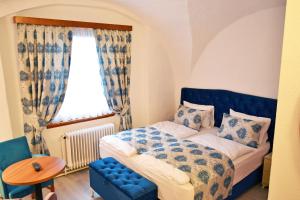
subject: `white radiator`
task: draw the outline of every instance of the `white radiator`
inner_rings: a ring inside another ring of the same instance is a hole
[[[100,158],[100,149],[99,147],[100,139],[104,136],[110,135],[114,133],[114,124],[108,124],[95,127],[76,130],[70,132],[66,132],[63,138],[64,138],[62,146],[63,152],[62,152],[67,164],[67,171],[75,170],[86,167],[89,163],[94,161]]]

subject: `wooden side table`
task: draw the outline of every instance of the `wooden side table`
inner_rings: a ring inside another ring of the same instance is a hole
[[[56,157],[44,156],[46,157],[36,157],[23,160],[12,165],[5,169],[2,175],[3,179],[7,184],[20,186],[21,185],[35,185],[35,194],[37,200],[41,200],[43,199],[41,183],[45,182],[51,179],[56,176],[64,170],[66,164],[64,160]],[[41,165],[41,170],[38,172],[35,171],[32,165],[35,161]]]
[[[262,186],[264,188],[269,186],[270,173],[271,165],[272,157],[272,153],[267,154],[264,158],[263,171]]]

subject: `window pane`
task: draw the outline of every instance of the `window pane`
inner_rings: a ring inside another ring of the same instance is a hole
[[[54,120],[54,122],[63,121],[67,121],[75,119],[80,119],[85,118],[94,117],[105,114],[111,113],[108,107],[107,102],[103,93],[102,83],[100,78],[98,57],[96,49],[96,45],[92,30],[86,29],[80,31],[74,32],[72,47],[72,53],[70,71],[66,93],[65,99],[61,108]]]

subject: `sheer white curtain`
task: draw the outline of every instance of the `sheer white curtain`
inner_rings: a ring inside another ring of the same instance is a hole
[[[59,112],[53,121],[55,122],[94,117],[105,114],[111,113],[104,95],[103,90],[102,82],[100,77],[99,68],[99,62],[96,47],[96,43],[93,30],[91,29],[75,29],[73,32],[73,38],[72,47],[71,62],[69,78],[66,93],[65,99],[61,108]]]

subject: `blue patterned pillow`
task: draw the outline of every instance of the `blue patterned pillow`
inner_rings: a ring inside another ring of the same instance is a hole
[[[259,139],[261,130],[264,125],[264,122],[259,122],[247,119],[238,118],[224,113],[222,123],[220,129],[217,136],[221,137],[238,142],[239,143],[252,147],[257,148],[257,147],[259,143]]]
[[[189,127],[196,130],[200,130],[201,125],[202,123],[202,119],[204,119],[208,113],[208,111],[204,111],[186,107],[182,105],[181,105],[177,111],[175,115],[175,123],[185,125],[183,126]]]

